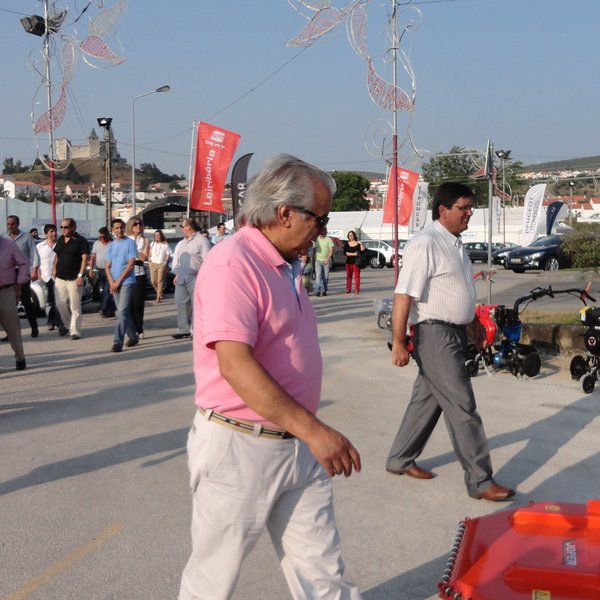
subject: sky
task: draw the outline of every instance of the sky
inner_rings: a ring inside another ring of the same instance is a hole
[[[309,22],[297,9],[300,0],[131,0],[108,45],[127,60],[116,67],[89,66],[80,56],[67,90],[67,112],[54,137],[83,143],[93,127],[102,135],[95,119],[110,116],[120,155],[131,160],[132,98],[167,84],[173,88],[168,93],[148,95],[135,101],[136,163],[151,162],[168,174],[189,174],[193,121],[204,121],[236,132],[242,136],[235,158],[252,151],[251,173],[268,157],[285,151],[326,169],[384,172],[390,150],[368,144],[372,131],[386,131],[385,139],[390,141],[392,114],[377,107],[368,94],[366,62],[354,52],[348,41],[345,21],[305,49],[285,45]],[[600,3],[596,0],[425,0],[412,2],[422,13],[420,28],[403,36],[401,47],[409,57],[416,81],[416,99],[413,114],[398,112],[398,136],[402,142],[410,125],[413,143],[425,159],[456,146],[484,150],[489,138],[497,149],[512,150],[512,158],[527,164],[600,154],[598,103],[600,92],[598,34]],[[38,143],[42,153],[48,153],[47,133],[36,142],[32,129],[32,109],[37,118],[47,108],[45,92],[37,92],[43,79],[29,64],[41,60],[41,38],[26,33],[18,20],[25,15],[44,13],[41,0],[0,0],[0,37],[3,47],[2,92],[0,96],[0,160],[10,156],[31,165],[36,156]],[[379,75],[392,80],[388,18],[392,2],[388,0],[369,0],[367,46]],[[82,41],[88,34],[89,18],[114,5],[116,0],[94,0],[84,14],[73,24],[89,0],[57,0],[56,6],[70,9],[61,33]],[[418,170],[421,160],[407,143],[400,148],[399,159],[408,168]],[[52,66],[53,98],[58,99],[62,76],[56,56]],[[398,4],[398,30],[415,14],[404,1]],[[402,67],[398,67],[398,86],[410,92],[412,82]],[[346,6],[347,0],[330,0],[337,9]],[[61,35],[55,35],[52,46],[61,49]]]

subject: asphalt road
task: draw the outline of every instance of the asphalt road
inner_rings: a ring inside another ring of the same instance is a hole
[[[24,335],[29,370],[16,373],[11,351],[4,343],[0,361],[0,515],[0,599],[7,600],[163,600],[176,598],[180,574],[190,551],[189,527],[191,500],[187,485],[185,440],[194,411],[190,340],[174,341],[170,336],[175,327],[175,307],[170,297],[164,305],[147,304],[145,340],[120,354],[109,353],[114,323],[102,319],[94,312],[85,312],[82,339],[74,342],[43,330],[36,341]],[[358,583],[366,600],[423,600],[436,598],[436,588],[460,520],[541,500],[581,502],[598,495],[600,420],[600,391],[586,396],[565,373],[546,363],[534,380],[519,380],[506,373],[474,378],[474,386],[489,440],[498,481],[519,488],[514,502],[500,506],[467,497],[461,471],[442,423],[437,427],[420,462],[438,475],[433,481],[422,482],[385,473],[385,457],[404,410],[416,372],[413,364],[401,369],[391,366],[383,332],[376,325],[371,301],[392,295],[393,270],[364,270],[361,295],[343,295],[343,271],[333,272],[329,297],[315,298],[325,370],[320,417],[349,436],[362,454],[363,473],[335,480],[336,510],[349,576]],[[290,597],[267,536],[263,536],[244,566],[235,598],[247,600],[282,599]],[[494,302],[512,303],[517,295],[548,281],[555,287],[584,282],[581,275],[498,272],[494,277]],[[580,304],[574,298],[562,304],[578,311]],[[600,282],[595,279],[593,291],[600,297]],[[485,283],[476,284],[485,300]]]

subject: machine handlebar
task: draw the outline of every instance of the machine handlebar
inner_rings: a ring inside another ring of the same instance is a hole
[[[573,295],[577,294],[579,298],[585,306],[587,304],[586,300],[590,300],[592,302],[596,302],[596,299],[590,295],[588,291],[591,286],[591,282],[589,283],[586,289],[572,288],[561,290],[553,290],[551,286],[545,288],[537,287],[531,290],[530,293],[516,299],[513,308],[517,313],[520,305],[524,303],[524,302],[536,300],[547,295],[553,299],[555,294],[562,294],[567,293]]]

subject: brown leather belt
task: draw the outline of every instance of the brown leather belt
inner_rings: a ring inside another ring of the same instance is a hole
[[[233,429],[240,432],[258,437],[264,437],[270,439],[275,439],[279,440],[286,439],[291,439],[296,436],[286,431],[275,430],[266,428],[259,423],[239,419],[235,419],[221,414],[209,409],[198,408],[198,410],[208,421],[212,421],[216,424],[222,425]]]

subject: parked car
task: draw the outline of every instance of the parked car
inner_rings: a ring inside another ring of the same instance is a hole
[[[373,268],[393,267],[394,263],[394,255],[393,240],[370,240],[360,240],[367,250],[374,253],[370,259],[370,266]],[[402,266],[402,253],[407,240],[398,240],[398,247],[399,265]]]
[[[346,261],[346,257],[344,253],[344,247],[345,241],[336,237],[330,236],[334,243],[334,247],[331,270],[341,267],[345,268]],[[367,257],[369,264],[374,268],[378,268],[378,253],[366,247],[364,253]],[[374,263],[376,267],[373,267]]]
[[[36,317],[45,317],[47,313],[46,298],[47,300],[47,288],[45,283],[41,280],[36,280],[30,284],[32,302],[34,306]],[[83,277],[83,282],[82,305],[89,303],[93,300],[92,291],[92,286],[87,277]],[[24,319],[25,315],[25,310],[20,301],[19,300],[17,308],[19,316]]]
[[[466,251],[472,263],[479,261],[487,264],[488,258],[488,243],[484,242],[469,242],[464,244],[465,251]],[[492,243],[492,256],[494,251],[501,250],[501,245],[497,243]]]
[[[493,264],[500,265],[505,265],[505,260],[507,255],[509,251],[517,247],[517,244],[510,242],[498,244],[498,248],[492,252],[492,260]]]
[[[571,260],[569,256],[561,250],[561,246],[564,240],[564,236],[554,234],[540,238],[528,246],[515,248],[509,251],[505,259],[505,267],[512,270],[517,273],[522,273],[528,270],[536,269],[550,271],[571,266]]]

